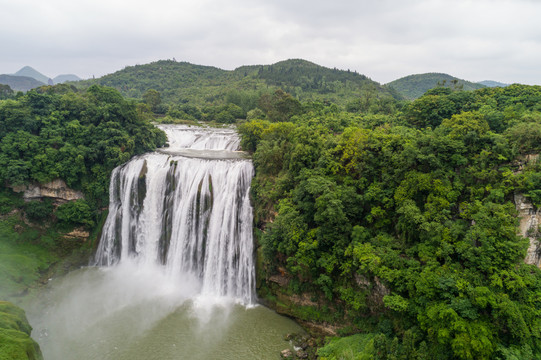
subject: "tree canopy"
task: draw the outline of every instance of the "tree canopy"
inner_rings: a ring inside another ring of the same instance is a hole
[[[541,269],[523,263],[529,241],[517,234],[518,219],[512,196],[518,191],[538,203],[539,164],[527,165],[519,171],[517,161],[525,154],[538,152],[539,97],[541,87],[513,85],[505,88],[482,89],[473,92],[455,91],[433,91],[407,105],[400,113],[374,115],[346,113],[330,106],[317,108],[284,121],[252,120],[239,126],[244,148],[252,152],[256,175],[252,184],[256,223],[262,231],[259,237],[267,280],[274,274],[286,274],[287,288],[276,287],[270,280],[260,289],[263,294],[307,294],[319,304],[316,310],[298,315],[306,320],[317,318],[348,325],[346,332],[371,333],[358,358],[479,359],[538,358],[541,354]]]
[[[20,185],[32,182],[45,183],[57,178],[65,180],[68,186],[83,190],[88,200],[107,204],[109,175],[113,168],[125,162],[133,156],[153,149],[165,143],[165,134],[139,115],[134,102],[126,101],[117,90],[95,85],[82,92],[78,92],[68,85],[58,85],[53,87],[44,87],[31,91],[15,99],[0,101],[0,182],[4,185]]]

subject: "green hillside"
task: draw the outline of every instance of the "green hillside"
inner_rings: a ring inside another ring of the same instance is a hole
[[[425,74],[421,74],[411,75],[398,79],[386,84],[386,86],[391,87],[404,97],[411,100],[421,97],[426,91],[439,86],[443,86],[458,90],[463,90],[467,91],[479,89],[485,87],[485,85],[471,82],[457,78],[447,74],[439,73],[427,73]]]
[[[26,76],[22,76],[8,75],[2,74],[4,75],[0,75],[0,84],[9,85],[10,88],[16,91],[21,91],[25,92],[31,89],[39,87],[45,85],[45,83],[39,81],[33,78]]]
[[[280,88],[297,97],[300,101],[315,100],[323,100],[339,104],[343,104],[354,99],[361,97],[367,93],[376,93],[382,97],[390,97],[401,98],[398,94],[363,75],[356,72],[327,68],[302,59],[292,59],[269,65],[261,66],[243,66],[234,71],[239,75],[250,75],[254,78],[264,82],[269,86]]]
[[[302,101],[311,100],[336,103],[340,105],[344,105],[368,93],[374,93],[383,98],[399,97],[399,95],[364,76],[350,71],[326,68],[304,60],[295,59],[283,61],[272,65],[263,65],[243,66],[232,71],[223,70],[218,68],[168,60],[163,60],[143,65],[130,66],[111,74],[95,79],[79,82],[79,86],[85,87],[95,83],[116,88],[125,96],[140,99],[147,90],[154,89],[160,92],[163,103],[188,103],[197,105],[224,104],[232,93],[246,95],[259,95],[272,92],[280,88],[290,93]]]
[[[169,102],[178,101],[183,102],[192,101],[196,103],[213,100],[207,94],[218,92],[220,88],[226,86],[228,72],[217,68],[190,64],[191,63],[166,60],[143,65],[129,66],[117,72],[99,78],[79,82],[80,86],[85,87],[92,84],[98,84],[115,88],[125,96],[133,98],[142,98],[143,93],[150,89],[154,89],[160,92],[162,100]]]

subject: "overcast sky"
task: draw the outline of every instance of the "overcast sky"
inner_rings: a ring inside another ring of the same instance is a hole
[[[245,0],[91,0],[0,0],[0,73],[13,73],[28,64],[51,78],[59,74],[73,73],[85,78],[111,73],[130,65],[143,64],[162,59],[173,59],[230,70],[242,65],[267,64],[291,58],[302,58],[324,66],[355,70],[383,84],[406,75],[430,72],[442,72],[471,81],[492,80],[508,83],[541,84],[541,1],[535,0]]]

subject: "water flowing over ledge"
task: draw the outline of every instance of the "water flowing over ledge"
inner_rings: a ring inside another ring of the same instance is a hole
[[[166,125],[161,127],[167,134],[170,147],[161,151],[137,157],[114,170],[111,179],[109,212],[95,258],[95,265],[111,266],[134,261],[141,267],[151,267],[160,264],[170,279],[195,278],[198,283],[198,296],[213,298],[232,298],[244,304],[253,304],[255,300],[255,279],[253,259],[252,212],[249,197],[250,182],[253,176],[253,165],[238,151],[239,139],[234,130],[199,128]]]

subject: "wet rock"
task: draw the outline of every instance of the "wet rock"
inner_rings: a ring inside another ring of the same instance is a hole
[[[294,355],[291,349],[285,349],[281,351],[281,358],[284,359],[294,359]]]
[[[269,277],[269,281],[273,282],[277,284],[281,287],[287,287],[289,280],[285,276],[277,275],[273,275]]]

